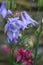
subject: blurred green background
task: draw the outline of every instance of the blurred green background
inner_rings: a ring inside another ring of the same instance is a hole
[[[35,19],[36,21],[39,22],[39,23],[42,22],[43,25],[43,0],[15,0],[15,3],[14,0],[11,0],[11,1],[13,1],[12,10],[16,16],[16,12],[18,16],[19,12],[25,10],[28,12],[29,15],[31,16],[33,19]],[[7,64],[8,55],[5,53],[4,52],[2,48],[2,45],[6,44],[4,42],[6,40],[6,35],[4,34],[4,25],[5,25],[6,21],[3,19],[2,16],[0,16],[0,65],[9,65]],[[28,33],[27,30],[25,30],[25,33],[27,37],[25,38],[23,46],[26,48],[34,49],[35,46],[36,36],[35,36],[35,32],[36,30],[39,30],[39,27],[37,26],[36,27],[33,27],[31,26],[29,27]],[[37,65],[43,65],[43,26],[42,26],[42,32],[41,31],[40,40],[39,40],[39,49],[38,50],[39,59],[38,59]],[[9,2],[9,5],[7,5],[8,8],[10,8],[10,0],[8,1]],[[2,1],[4,1],[4,0],[0,0],[0,5],[1,5]],[[6,0],[5,0],[6,1]],[[9,6],[9,7],[8,6]],[[15,6],[15,7],[14,7]],[[17,12],[18,11],[18,12]]]

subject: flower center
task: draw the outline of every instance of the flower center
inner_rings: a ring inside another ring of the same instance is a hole
[[[13,24],[14,28],[17,28],[17,25],[15,24]]]

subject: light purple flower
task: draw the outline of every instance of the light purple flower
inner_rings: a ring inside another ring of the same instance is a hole
[[[7,11],[6,6],[6,2],[4,1],[1,6],[0,9],[0,15],[2,15],[4,19],[8,14],[14,15],[13,14],[11,11],[11,10],[8,9]]]
[[[27,25],[30,24],[34,25],[35,26],[37,24],[39,24],[29,16],[26,11],[24,11],[20,13],[21,18],[22,22],[22,29],[25,30],[23,29],[28,28]]]
[[[5,25],[4,32],[6,33],[7,31],[7,33],[8,39],[7,37],[8,42],[13,41],[16,43],[19,35],[19,31],[20,31],[22,25],[21,21],[17,19],[19,17],[15,18],[8,18],[7,24]]]
[[[27,24],[31,24],[34,25],[39,23],[37,22],[31,18],[27,12],[25,11],[23,11],[24,16],[27,22]]]

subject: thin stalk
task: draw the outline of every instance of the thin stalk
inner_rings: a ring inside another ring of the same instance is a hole
[[[8,45],[11,47],[9,47],[10,49],[9,60],[9,64],[11,65],[15,65],[13,64],[14,60],[14,55],[13,44]]]
[[[13,51],[11,49],[10,56],[10,65],[13,65],[14,60]]]
[[[37,38],[36,41],[35,52],[34,60],[34,64],[32,65],[37,65],[37,53],[39,45],[39,40],[42,29],[42,22],[40,25],[40,30],[37,35],[36,38]]]

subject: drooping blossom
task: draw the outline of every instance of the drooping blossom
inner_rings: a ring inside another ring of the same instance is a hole
[[[31,18],[27,12],[25,10],[23,13],[25,18],[27,22],[27,24],[31,24],[34,25],[39,23],[37,22]]]
[[[25,30],[23,29],[28,28],[27,25],[30,24],[34,25],[35,26],[37,24],[39,24],[29,16],[30,15],[26,13],[28,12],[24,11],[20,13],[21,19],[23,24],[23,28],[21,29]]]
[[[0,15],[2,15],[4,19],[7,15],[11,14],[12,15],[14,14],[10,11],[12,10],[7,9],[9,10],[6,9],[6,2],[4,0],[0,8]]]
[[[33,59],[31,53],[32,53],[31,50],[26,50],[23,48],[19,48],[18,50],[14,50],[14,54],[15,52],[17,62],[22,62],[23,64],[24,65],[33,65]]]
[[[18,20],[18,16],[17,18],[8,18],[7,24],[5,25],[4,32],[6,33],[7,31],[7,33],[8,39],[7,37],[8,42],[13,41],[16,43],[18,38],[19,32],[21,28],[22,24],[20,20]]]

